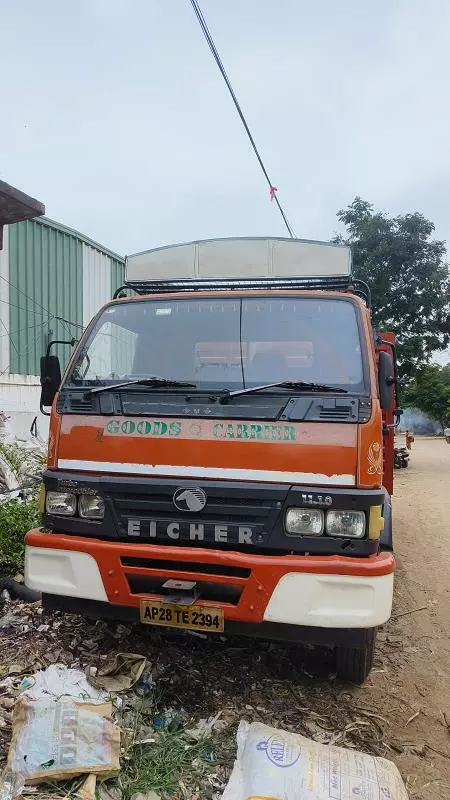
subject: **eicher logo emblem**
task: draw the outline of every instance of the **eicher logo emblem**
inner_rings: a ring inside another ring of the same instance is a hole
[[[199,487],[195,487],[186,489],[180,488],[176,490],[173,496],[173,505],[180,511],[200,512],[205,508],[207,501],[207,497],[204,491]]]

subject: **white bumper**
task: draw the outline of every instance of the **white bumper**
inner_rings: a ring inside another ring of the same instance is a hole
[[[48,548],[40,548],[27,546],[25,553],[25,584],[31,589],[44,593],[107,602],[108,600],[96,560],[91,555],[82,552]]]
[[[282,577],[276,586],[265,611],[264,621],[328,628],[368,628],[380,625],[387,621],[391,614],[393,590],[393,574],[372,577],[301,573],[288,573]]]
[[[327,628],[367,628],[379,626],[388,620],[391,613],[393,589],[393,574],[374,577],[351,576],[305,573],[288,573],[282,577],[276,586],[264,613],[264,621]],[[25,583],[31,589],[44,593],[107,602],[108,600],[96,560],[89,554],[77,551],[27,546],[25,554]]]

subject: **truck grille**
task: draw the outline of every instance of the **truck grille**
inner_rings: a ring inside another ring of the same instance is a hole
[[[191,571],[197,574],[218,575],[241,578],[248,578],[251,573],[250,569],[222,564],[174,560],[167,561],[162,559],[127,557],[121,557],[121,563],[123,567],[134,567],[159,570],[168,572],[179,571]]]
[[[183,532],[189,529],[190,525],[204,527],[205,534],[203,540],[193,540],[192,545],[211,546],[220,543],[238,543],[238,532],[240,527],[245,526],[254,534],[253,543],[262,542],[272,531],[283,504],[287,491],[287,487],[266,488],[262,494],[260,489],[250,490],[247,485],[244,493],[238,484],[234,487],[217,484],[199,483],[194,485],[203,489],[207,497],[205,508],[197,512],[181,511],[175,507],[173,500],[174,493],[180,488],[180,484],[167,485],[149,484],[144,489],[140,487],[130,487],[130,491],[115,491],[108,494],[108,499],[113,509],[120,535],[128,538],[128,528],[130,520],[138,520],[142,528],[140,538],[151,538],[171,544],[177,543],[182,544],[186,537]],[[167,528],[172,522],[180,525],[180,536],[177,542],[168,540],[167,535],[159,535],[159,531]],[[228,526],[229,535],[227,539],[214,539],[211,533],[215,526]],[[157,524],[157,533],[150,534],[150,523]],[[186,484],[186,488],[192,488],[194,484]]]
[[[140,558],[128,556],[122,556],[120,560],[131,594],[138,595],[150,594],[164,596],[173,593],[173,589],[163,586],[169,578],[177,578],[181,572],[196,581],[200,597],[204,600],[226,603],[237,606],[247,580],[251,577],[251,569],[228,564],[178,560],[168,561],[158,558]]]

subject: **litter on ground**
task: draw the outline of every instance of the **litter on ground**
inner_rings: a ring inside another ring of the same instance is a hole
[[[34,674],[23,678],[19,686],[19,690],[22,696],[34,700],[47,697],[56,700],[64,697],[80,701],[88,701],[92,703],[102,703],[109,697],[106,692],[92,686],[88,682],[84,673],[77,669],[71,669],[62,664],[52,664],[44,670],[40,670]]]
[[[223,796],[223,800],[305,800],[352,800],[357,797],[396,800],[408,800],[406,789],[396,766],[390,761],[352,750],[321,744],[298,734],[275,729],[260,723],[240,721],[237,736],[238,753],[233,771]]]
[[[139,681],[143,673],[147,663],[146,658],[142,655],[126,653],[117,653],[109,663],[99,671],[87,670],[87,678],[90,684],[98,689],[102,689],[108,692],[121,692],[129,689]]]
[[[26,782],[37,783],[70,779],[83,774],[110,776],[120,772],[120,729],[111,721],[112,707],[111,703],[97,704],[75,701],[69,698],[42,697],[37,699],[21,696],[17,701],[13,714],[13,730],[7,765],[14,775],[23,775]]]

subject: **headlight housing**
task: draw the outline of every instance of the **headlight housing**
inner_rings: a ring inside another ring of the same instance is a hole
[[[103,498],[97,494],[81,494],[79,498],[79,504],[78,508],[80,517],[96,520],[101,520],[104,518],[105,506]]]
[[[46,510],[47,514],[62,516],[75,516],[77,504],[77,499],[76,495],[72,493],[48,491],[46,495]]]
[[[319,509],[291,508],[287,510],[285,517],[285,529],[287,534],[292,536],[315,535],[322,535],[324,527],[324,512]]]
[[[326,516],[326,532],[329,536],[355,538],[361,538],[364,536],[366,527],[366,519],[364,511],[346,510],[329,510]]]

